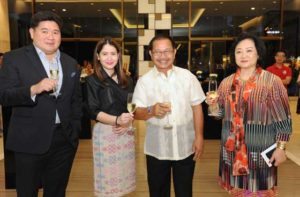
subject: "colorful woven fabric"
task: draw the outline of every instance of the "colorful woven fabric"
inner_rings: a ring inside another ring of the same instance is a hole
[[[120,197],[135,190],[136,186],[136,182],[135,155],[135,148],[134,135],[130,132],[123,135],[115,134],[112,131],[112,126],[107,125],[99,123],[96,123],[93,130],[93,145],[94,167],[94,180],[95,196],[100,197]]]
[[[255,192],[254,192],[247,190],[236,188],[231,187],[229,190],[227,189],[229,188],[224,185],[223,186],[221,181],[220,183],[224,189],[228,191],[230,195],[234,197],[274,197],[278,196],[278,191],[277,187],[273,187],[272,189],[266,190],[262,190]]]
[[[246,100],[241,98],[237,101],[238,109],[244,108],[243,116],[240,117],[243,125],[244,133],[244,142],[246,150],[249,173],[244,175],[234,176],[234,166],[236,157],[240,157],[236,151],[230,151],[226,147],[226,141],[228,146],[228,140],[232,134],[232,123],[236,117],[233,112],[230,100],[232,92],[232,86],[235,75],[232,75],[223,80],[218,90],[219,98],[219,104],[222,110],[223,122],[221,143],[220,166],[219,170],[220,184],[225,188],[232,193],[237,189],[241,190],[255,196],[259,192],[265,191],[266,193],[271,192],[273,196],[277,183],[277,168],[268,166],[261,156],[260,153],[277,141],[288,141],[292,130],[291,117],[288,100],[287,92],[280,79],[276,76],[264,70],[255,78],[255,86],[248,96],[246,103],[243,102]],[[247,82],[239,80],[240,88],[240,92],[245,92]],[[233,138],[231,143],[235,144]]]
[[[231,88],[231,94],[228,99],[229,99],[233,116],[231,124],[231,135],[227,139],[225,146],[228,151],[235,151],[235,155],[233,167],[233,175],[244,175],[249,173],[248,164],[247,149],[245,143],[244,125],[243,120],[244,114],[247,107],[247,102],[251,92],[256,86],[256,82],[262,70],[259,66],[255,71],[251,77],[243,84],[240,78],[240,69],[238,69],[234,76],[233,82]]]

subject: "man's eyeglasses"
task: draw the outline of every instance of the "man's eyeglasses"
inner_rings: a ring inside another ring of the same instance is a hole
[[[172,50],[166,50],[164,51],[152,51],[152,55],[156,57],[161,57],[162,55],[167,56],[168,56],[172,55],[174,51]]]

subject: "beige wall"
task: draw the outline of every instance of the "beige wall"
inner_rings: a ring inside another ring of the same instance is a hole
[[[0,52],[6,52],[10,50],[10,42],[9,27],[8,10],[8,0],[0,0],[0,36]]]

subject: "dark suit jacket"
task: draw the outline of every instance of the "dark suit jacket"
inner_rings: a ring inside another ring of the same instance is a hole
[[[0,71],[0,103],[5,106],[12,106],[12,111],[6,144],[6,148],[18,152],[22,152],[36,154],[46,153],[50,146],[55,125],[55,115],[57,109],[64,131],[64,135],[72,145],[76,148],[78,144],[78,135],[80,130],[81,110],[81,93],[79,80],[80,74],[76,67],[77,63],[74,59],[62,52],[60,59],[62,65],[63,79],[61,90],[61,94],[57,99],[45,92],[36,96],[35,101],[32,100],[30,93],[30,87],[45,78],[47,78],[47,74],[37,53],[33,45],[14,50],[4,55],[4,61],[2,69]]]

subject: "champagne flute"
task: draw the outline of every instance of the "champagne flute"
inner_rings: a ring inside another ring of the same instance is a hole
[[[55,80],[56,80],[57,84],[59,80],[59,66],[57,61],[55,60],[52,61],[49,61],[49,71],[50,75],[49,78]],[[60,94],[57,92],[58,84],[53,88],[53,93],[52,93],[49,95],[57,96]]]
[[[170,97],[168,93],[164,93],[163,96],[163,104],[170,109],[171,109],[171,104]],[[172,129],[173,127],[171,123],[170,124],[169,115],[169,111],[166,115],[167,119],[167,123],[165,124],[163,128],[166,129]]]
[[[136,104],[132,102],[133,96],[133,94],[132,93],[128,93],[127,98],[127,108],[128,112],[132,114],[136,109]],[[132,124],[131,122],[131,126],[128,128],[133,131],[135,130],[135,129]]]
[[[217,91],[218,87],[217,80],[217,74],[213,74],[213,73],[209,75],[208,94],[207,92],[209,98],[216,99],[218,96]],[[208,115],[211,116],[217,116],[218,112],[219,112],[219,108],[218,103],[214,103],[214,104],[209,105],[208,110]]]

